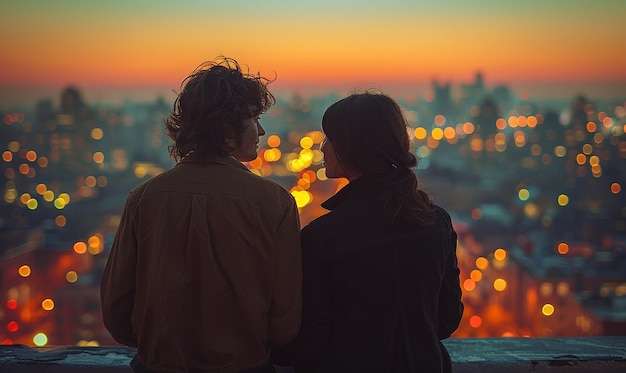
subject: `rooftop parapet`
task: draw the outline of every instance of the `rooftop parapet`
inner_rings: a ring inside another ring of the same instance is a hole
[[[612,337],[542,338],[453,338],[444,341],[453,361],[453,372],[505,372],[509,373],[526,372],[626,372],[626,336]],[[117,346],[84,347],[66,346],[39,348],[32,348],[22,345],[0,345],[0,370],[4,373],[75,372],[96,373],[121,372],[132,373],[129,363],[134,353],[134,349]]]

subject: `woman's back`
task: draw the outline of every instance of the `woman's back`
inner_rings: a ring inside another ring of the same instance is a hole
[[[441,366],[440,337],[447,337],[457,326],[461,315],[460,290],[440,296],[441,285],[458,289],[458,271],[455,258],[456,236],[447,213],[439,207],[434,210],[433,224],[427,227],[418,227],[400,222],[392,223],[383,206],[378,202],[385,191],[385,184],[374,186],[366,180],[356,180],[329,202],[331,212],[310,224],[302,231],[303,253],[306,262],[315,263],[315,268],[305,266],[305,322],[318,323],[321,314],[332,329],[324,355],[315,371],[439,371]],[[317,299],[307,299],[307,294],[318,294],[319,287],[330,288],[328,309],[316,308],[316,304],[325,304]],[[307,281],[307,273],[317,273],[318,282]],[[440,330],[440,321],[453,326],[447,330]],[[440,314],[440,304],[453,312]]]

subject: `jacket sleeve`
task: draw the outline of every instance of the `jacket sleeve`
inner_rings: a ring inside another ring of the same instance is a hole
[[[303,286],[303,309],[302,326],[295,340],[281,350],[272,352],[272,361],[276,364],[284,366],[302,365],[311,362],[318,361],[330,344],[332,329],[333,317],[329,269],[320,256],[320,251],[315,239],[316,235],[315,230],[309,225],[302,230],[301,238],[302,244]]]
[[[290,196],[289,202],[276,233],[276,261],[274,273],[274,287],[269,322],[269,343],[271,348],[279,348],[292,340],[296,335],[300,327],[302,312],[302,272],[299,216],[295,200]]]
[[[442,339],[448,338],[458,327],[464,310],[464,306],[461,300],[462,293],[459,278],[460,273],[456,254],[457,242],[457,235],[452,227],[449,215],[445,213],[448,222],[450,227],[450,236],[448,256],[445,265],[445,270],[441,286],[439,298],[438,337]]]
[[[131,320],[135,294],[135,276],[137,260],[137,246],[132,207],[129,203],[130,196],[123,211],[121,219],[103,274],[100,285],[102,313],[104,325],[116,341],[127,346],[136,347],[136,340],[133,334]]]

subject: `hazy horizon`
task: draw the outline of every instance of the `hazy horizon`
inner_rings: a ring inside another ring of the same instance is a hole
[[[71,87],[78,89],[85,101],[92,104],[122,104],[125,100],[140,101],[152,101],[158,98],[173,100],[181,85],[163,86],[103,86],[83,85],[79,83],[42,86],[20,86],[14,87],[0,86],[0,110],[8,111],[16,107],[31,106],[42,100],[49,100],[57,104],[64,89]],[[527,99],[531,101],[568,100],[581,95],[591,100],[608,101],[626,100],[626,83],[617,82],[611,83],[581,83],[577,82],[549,83],[508,83],[504,82],[491,84],[487,82],[485,86],[488,91],[497,86],[507,86],[514,97]],[[334,93],[341,96],[353,91],[371,88],[380,90],[400,99],[420,99],[432,93],[432,81],[430,82],[411,82],[403,84],[367,82],[327,85],[300,84],[282,85],[276,82],[269,85],[271,90],[278,97],[289,98],[297,95],[306,98],[318,97]],[[443,80],[437,83],[450,83],[453,98],[459,98],[461,86],[473,83],[473,80],[455,82]]]

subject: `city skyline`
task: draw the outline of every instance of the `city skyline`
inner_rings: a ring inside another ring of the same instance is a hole
[[[6,16],[0,29],[0,48],[4,51],[3,68],[0,72],[0,103],[7,105],[19,101],[47,98],[48,92],[56,92],[72,84],[93,95],[92,99],[129,95],[169,95],[178,88],[182,79],[203,61],[222,55],[235,58],[255,72],[276,80],[272,86],[277,93],[306,93],[333,90],[344,92],[361,88],[374,87],[399,94],[423,94],[433,80],[461,84],[471,81],[477,72],[483,72],[487,85],[507,84],[532,96],[572,96],[583,93],[593,96],[623,96],[626,92],[626,73],[620,64],[626,55],[626,41],[622,36],[620,18],[626,11],[626,3],[614,0],[561,2],[557,1],[461,1],[417,2],[404,0],[338,3],[324,0],[311,4],[303,2],[267,1],[261,9],[253,2],[222,3],[187,1],[177,3],[136,1],[85,2],[67,0],[53,3],[3,1],[0,7]]]

